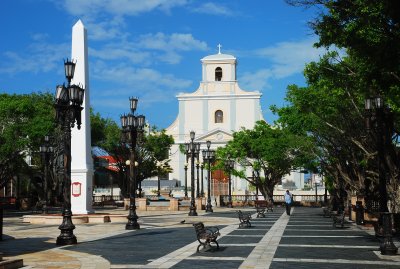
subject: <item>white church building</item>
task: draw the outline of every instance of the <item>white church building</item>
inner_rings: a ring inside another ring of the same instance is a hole
[[[211,149],[222,147],[232,138],[233,132],[240,130],[243,127],[249,129],[253,128],[256,121],[263,120],[262,112],[260,104],[261,93],[258,91],[245,91],[240,88],[237,79],[237,60],[234,56],[221,53],[221,46],[219,45],[218,54],[210,55],[201,59],[202,69],[202,79],[198,88],[194,92],[188,93],[181,93],[177,95],[179,106],[179,112],[176,119],[166,130],[167,134],[172,135],[175,142],[171,149],[171,165],[174,171],[169,175],[169,179],[175,179],[180,181],[183,187],[185,183],[185,172],[184,168],[186,161],[186,156],[180,151],[179,146],[191,141],[189,135],[191,131],[195,131],[195,137],[194,142],[201,143],[201,150],[206,148],[206,140],[212,141]],[[238,193],[243,194],[247,187],[247,182],[243,179],[232,177],[232,184],[233,194]],[[227,185],[227,179],[216,178],[212,176],[214,191],[218,184]],[[188,186],[190,186],[190,163],[187,175],[187,180]],[[204,190],[206,193],[206,177],[207,173],[204,169]],[[216,194],[212,189],[212,197]],[[202,156],[200,160],[202,163]]]

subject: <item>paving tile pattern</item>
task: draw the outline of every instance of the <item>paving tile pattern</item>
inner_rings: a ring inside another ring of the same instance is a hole
[[[23,223],[19,214],[7,214],[4,223],[4,240],[0,242],[0,250],[5,258],[22,258],[27,268],[89,268],[194,268],[220,269],[243,268],[249,269],[276,268],[374,268],[385,269],[400,268],[400,256],[382,256],[379,252],[379,240],[368,231],[348,222],[343,229],[332,227],[332,219],[323,217],[321,208],[293,208],[290,216],[285,215],[284,208],[278,207],[272,212],[268,212],[265,218],[257,218],[253,208],[239,208],[253,215],[251,228],[239,228],[236,209],[214,208],[215,212],[211,213],[199,212],[199,216],[189,217],[186,212],[139,212],[141,229],[134,231],[125,231],[125,223],[77,224],[74,233],[78,239],[78,245],[59,247],[55,245],[56,238],[59,234],[58,225],[35,225]],[[192,224],[199,221],[204,222],[206,226],[218,226],[222,235],[218,239],[220,249],[212,248],[207,251],[196,252],[198,244]],[[399,246],[399,241],[397,237],[394,242]],[[121,211],[115,214],[127,213]]]

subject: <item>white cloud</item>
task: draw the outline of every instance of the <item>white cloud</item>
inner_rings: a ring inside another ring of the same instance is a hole
[[[251,72],[245,72],[239,80],[244,89],[261,91],[270,88],[270,80],[282,79],[293,75],[302,73],[306,64],[312,61],[318,61],[321,56],[326,53],[326,49],[319,49],[312,47],[316,40],[311,38],[312,39],[307,39],[296,42],[281,42],[274,45],[256,50],[255,55],[258,57],[266,58],[270,63],[270,68],[264,68]]]
[[[195,39],[191,34],[174,33],[170,35],[162,33],[157,33],[155,34],[149,34],[143,35],[130,42],[126,41],[122,41],[108,44],[99,49],[91,49],[90,51],[91,55],[104,60],[128,60],[132,63],[145,65],[149,65],[155,62],[162,62],[170,64],[176,64],[181,61],[182,57],[178,52],[183,51],[197,50],[204,51],[208,49],[206,42]]]
[[[197,40],[190,34],[175,33],[168,35],[159,32],[155,34],[148,34],[140,36],[138,46],[148,49],[162,50],[166,51],[177,50],[185,51],[194,50],[200,50],[204,51],[208,49],[206,42]]]
[[[268,80],[273,76],[272,71],[269,69],[261,69],[253,73],[247,72],[246,72],[241,75],[239,79],[240,83],[244,90],[255,91],[260,91],[260,92],[264,89],[269,88]]]
[[[33,41],[37,41],[38,42],[43,41],[49,38],[49,34],[45,33],[34,33],[36,34],[32,34],[31,37]]]
[[[100,13],[108,13],[114,15],[125,15],[134,16],[142,13],[147,12],[158,9],[168,13],[172,8],[185,5],[188,1],[184,0],[116,0],[69,0],[64,0],[62,3],[62,7],[68,12],[73,15],[79,16],[88,15],[92,16],[96,16]]]
[[[193,12],[206,14],[215,15],[219,15],[230,16],[234,15],[234,12],[228,8],[222,5],[217,4],[210,2],[206,2],[208,3],[203,3],[199,6],[195,8],[192,9]]]
[[[30,72],[36,74],[42,72],[47,72],[59,69],[62,70],[62,66],[63,64],[62,59],[66,57],[65,55],[71,55],[68,51],[70,47],[70,44],[57,44],[57,45],[38,42],[39,43],[34,43],[26,50],[24,54],[20,54],[11,51],[7,51],[3,53],[3,59],[0,64],[0,73],[6,74],[13,75],[20,72]]]
[[[151,90],[158,87],[165,88],[166,90],[171,89],[175,90],[178,89],[182,89],[191,86],[192,81],[178,78],[171,74],[165,74],[153,69],[149,68],[135,68],[129,65],[121,64],[117,66],[109,67],[105,63],[97,62],[93,70],[92,76],[99,80],[103,80],[132,86],[133,87],[139,86],[141,88],[147,90]],[[112,90],[111,94],[115,94],[115,90]]]
[[[316,40],[314,39],[308,39],[297,42],[282,42],[270,47],[268,47],[257,50],[256,55],[267,58],[272,62],[272,66],[271,70],[274,78],[284,78],[292,75],[296,73],[301,73],[304,68],[306,63],[313,61],[317,61],[326,51],[325,49],[319,49],[312,47]]]
[[[144,49],[157,51],[161,51],[163,53],[157,53],[153,54],[156,59],[163,62],[171,64],[176,64],[180,62],[182,58],[178,53],[178,51],[188,51],[195,50],[206,51],[208,48],[206,42],[195,39],[192,35],[193,34],[174,33],[170,35],[165,34],[160,32],[155,34],[148,34],[140,36],[137,42],[135,45],[141,49]]]
[[[127,46],[120,45],[114,44],[110,44],[98,49],[90,48],[90,55],[98,59],[103,60],[120,60],[122,59],[127,60],[131,63],[136,64],[142,64],[146,65],[150,64],[151,57],[150,53],[145,51],[141,51],[127,45]]]
[[[105,85],[112,85],[112,89],[106,86],[102,89],[96,88],[96,96],[92,98],[92,104],[98,107],[106,107],[122,109],[126,109],[126,100],[127,96],[139,96],[142,108],[154,106],[157,103],[167,103],[175,100],[175,95],[180,91],[185,90],[192,86],[192,81],[178,78],[171,74],[165,74],[153,69],[147,68],[136,68],[123,64],[109,68],[106,64],[99,61],[95,63],[93,70],[91,72],[91,77],[99,81],[103,81]]]
[[[102,21],[95,21],[90,17],[84,17],[83,22],[85,26],[88,31],[88,35],[90,40],[110,40],[118,38],[118,39],[122,39],[128,36],[128,34],[122,30],[125,26],[125,20],[121,17],[116,17],[112,18]]]

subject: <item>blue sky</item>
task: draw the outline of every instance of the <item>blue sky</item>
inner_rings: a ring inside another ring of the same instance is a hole
[[[13,93],[54,92],[55,86],[64,82],[63,59],[71,56],[71,37],[72,27],[80,18],[88,31],[91,106],[104,117],[112,118],[119,123],[119,116],[129,110],[129,96],[139,97],[138,113],[145,115],[148,122],[162,128],[168,127],[176,118],[178,111],[177,93],[192,92],[198,88],[201,78],[201,66],[200,59],[208,55],[217,53],[217,44],[222,44],[222,53],[235,55],[238,59],[237,74],[240,88],[250,91],[259,91],[263,94],[261,100],[264,118],[271,123],[275,118],[268,109],[271,104],[283,106],[286,87],[291,84],[306,85],[302,73],[305,64],[318,58],[325,52],[312,47],[317,38],[306,23],[317,16],[317,10],[289,6],[282,0],[221,0],[217,1],[197,0],[10,0],[1,0],[0,7],[2,12],[0,33],[2,37],[0,44],[0,92]]]

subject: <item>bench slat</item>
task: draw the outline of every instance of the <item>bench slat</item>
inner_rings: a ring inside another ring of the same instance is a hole
[[[240,210],[238,210],[237,213],[238,213],[238,217],[240,222],[239,224],[239,228],[247,227],[251,227],[251,221],[250,223],[251,216],[250,214],[246,214],[244,213]]]
[[[218,227],[205,227],[203,222],[199,222],[198,223],[194,223],[193,225],[195,229],[197,238],[200,244],[197,248],[197,252],[199,252],[201,246],[202,248],[206,250],[210,248],[212,243],[216,244],[217,249],[219,249],[219,245],[217,241],[217,239],[220,234],[219,229]]]

